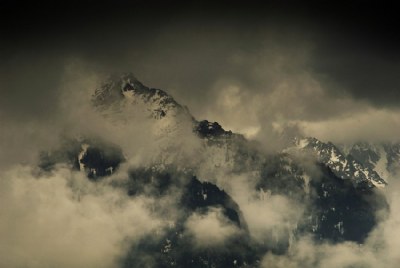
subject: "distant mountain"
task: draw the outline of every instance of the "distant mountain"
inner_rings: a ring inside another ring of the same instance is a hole
[[[400,167],[400,143],[376,143],[376,144],[364,142],[358,142],[351,146],[349,150],[349,154],[365,166],[376,171],[380,176],[388,178],[394,178],[399,175]]]
[[[352,149],[349,155],[343,153],[331,142],[326,143],[322,142],[315,138],[306,138],[302,139],[298,139],[295,145],[304,150],[312,150],[318,156],[318,161],[328,166],[333,173],[338,177],[344,180],[352,180],[356,185],[361,184],[365,184],[369,186],[383,187],[387,184],[385,180],[380,177],[374,169],[375,166],[370,161],[377,160],[377,155],[372,153],[372,150],[368,156],[369,157],[364,156],[356,151]]]
[[[171,128],[188,126],[201,145],[198,149],[195,164],[186,164],[181,161],[172,160],[168,163],[156,161],[145,167],[128,167],[127,180],[114,182],[113,186],[123,189],[128,196],[142,195],[160,199],[170,197],[172,206],[179,211],[179,216],[171,219],[172,223],[158,233],[145,238],[131,247],[126,256],[121,259],[121,267],[141,267],[151,258],[153,267],[257,267],[265,252],[285,253],[292,242],[301,235],[310,234],[317,240],[336,243],[347,241],[363,242],[377,222],[376,211],[387,208],[387,203],[378,188],[387,186],[382,174],[376,171],[382,157],[376,150],[355,146],[345,155],[333,143],[324,143],[314,138],[297,139],[286,149],[280,152],[270,153],[263,152],[257,142],[247,140],[241,135],[226,130],[217,122],[197,121],[185,107],[179,104],[164,91],[143,86],[132,74],[112,76],[95,91],[92,102],[95,108],[109,120],[116,120],[122,124],[133,124],[127,112],[133,105],[155,122],[168,122],[169,128],[159,128],[159,135],[172,135],[172,140],[180,139]],[[63,163],[72,169],[83,172],[94,184],[118,172],[121,165],[127,164],[123,147],[97,137],[84,137],[83,139],[67,139],[64,144],[50,152],[42,152],[40,166],[43,172],[50,172],[58,164]],[[268,202],[270,196],[281,196],[290,201],[304,206],[300,219],[290,220],[283,226],[278,226],[279,232],[275,229],[266,229],[264,237],[254,237],[248,226],[248,219],[230,186],[237,177],[246,177],[252,194],[246,203]],[[235,232],[224,245],[200,248],[194,244],[193,237],[186,229],[191,220],[200,218],[215,215]],[[399,163],[399,147],[393,146],[385,150],[388,163]],[[169,218],[167,204],[160,203],[153,206],[154,213],[162,217]],[[171,149],[162,152],[163,156],[174,155],[175,151]],[[179,123],[188,119],[189,125]],[[231,178],[224,181],[221,174]]]

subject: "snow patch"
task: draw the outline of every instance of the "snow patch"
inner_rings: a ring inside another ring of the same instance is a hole
[[[80,171],[84,171],[85,166],[81,161],[86,154],[87,150],[89,147],[89,145],[87,144],[82,144],[81,146],[82,150],[79,154],[78,157],[79,169]]]

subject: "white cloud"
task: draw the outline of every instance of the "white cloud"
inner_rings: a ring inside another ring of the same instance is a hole
[[[315,136],[326,141],[349,143],[359,141],[379,142],[384,141],[399,141],[400,121],[400,111],[395,110],[370,108],[366,107],[365,109],[359,112],[346,114],[345,116],[334,118],[322,121],[310,122],[312,121],[299,121],[298,124],[308,136]]]
[[[234,235],[238,234],[239,230],[235,225],[226,218],[220,208],[211,208],[206,214],[194,213],[188,218],[185,224],[186,229],[189,234],[193,236],[195,245],[202,248],[217,246],[222,246],[228,239],[233,237]]]
[[[126,194],[107,185],[94,184],[86,179],[83,174],[60,169],[48,177],[33,178],[31,168],[24,166],[17,166],[0,176],[0,203],[0,234],[2,238],[0,242],[0,266],[5,267],[116,267],[116,258],[120,257],[126,250],[128,245],[147,233],[152,232],[162,224],[160,220],[154,217],[148,209],[146,199],[140,198],[129,199]]]

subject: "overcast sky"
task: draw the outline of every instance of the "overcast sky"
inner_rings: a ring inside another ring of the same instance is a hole
[[[388,6],[367,4],[362,1],[345,2],[347,4],[317,3],[302,4],[286,1],[264,3],[252,2],[245,6],[233,1],[178,3],[159,4],[142,1],[110,3],[95,1],[69,1],[63,4],[25,3],[15,1],[2,1],[0,7],[6,16],[1,18],[0,71],[0,119],[22,122],[50,120],[58,114],[60,103],[60,90],[65,82],[66,70],[93,73],[133,72],[141,82],[151,87],[161,88],[172,94],[180,103],[187,105],[196,118],[218,121],[227,128],[264,140],[271,128],[290,123],[298,124],[309,134],[319,135],[324,139],[343,141],[356,138],[352,131],[336,131],[344,122],[347,128],[370,114],[374,122],[364,121],[357,134],[366,139],[392,139],[396,137],[400,126],[396,118],[400,104],[400,56],[398,32],[395,26],[395,10]],[[368,135],[378,122],[385,131]]]

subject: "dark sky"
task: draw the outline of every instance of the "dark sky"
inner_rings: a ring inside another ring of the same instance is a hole
[[[372,4],[367,1],[319,1],[303,3],[299,1],[273,1],[269,2],[241,1],[198,1],[188,3],[139,1],[72,1],[46,3],[37,1],[27,4],[21,1],[1,1],[0,88],[0,115],[22,119],[50,116],[57,108],[58,93],[67,62],[73,59],[79,59],[92,69],[104,72],[132,71],[147,85],[169,90],[200,115],[210,99],[215,96],[216,85],[221,81],[233,81],[250,92],[269,91],[287,76],[292,76],[303,71],[310,73],[322,86],[329,96],[344,95],[357,100],[365,100],[375,107],[396,107],[400,105],[400,60],[398,30],[396,26],[397,9],[389,4],[378,3]],[[330,114],[329,109],[318,114]],[[312,111],[304,115],[311,118]]]

